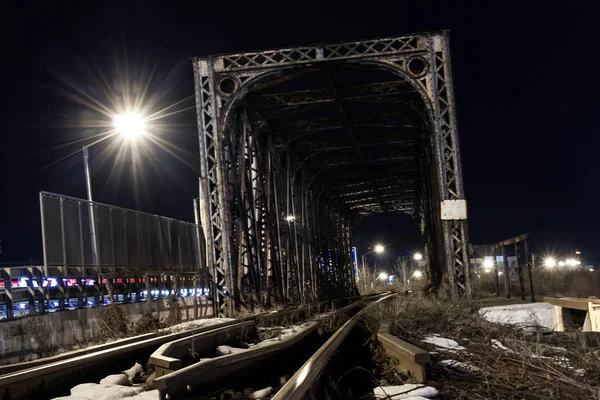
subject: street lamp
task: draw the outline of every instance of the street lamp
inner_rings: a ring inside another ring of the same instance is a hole
[[[544,264],[545,266],[550,268],[555,267],[557,263],[555,259],[551,257],[549,257],[544,260]]]
[[[95,210],[93,206],[93,196],[91,174],[89,166],[89,154],[88,149],[107,138],[103,138],[88,145],[83,146],[82,150],[84,163],[87,199],[89,202],[89,209],[90,229],[92,253],[92,262],[94,266],[98,265],[98,255]],[[129,112],[117,114],[113,117],[113,127],[125,140],[132,140],[142,136],[145,132],[145,122],[143,117],[137,113]]]
[[[379,254],[383,253],[385,250],[384,246],[382,245],[376,245],[375,248],[375,252]]]
[[[417,261],[421,261],[423,258],[422,254],[420,253],[416,253],[413,255],[413,259]]]
[[[388,276],[388,274],[384,272],[381,272],[378,277],[379,279],[383,280],[387,280]]]
[[[115,115],[113,119],[113,126],[120,135],[126,139],[136,139],[144,134],[145,127],[145,123],[144,118],[140,115],[136,113],[130,112],[126,112]]]
[[[422,272],[418,270],[414,272],[413,276],[416,278],[421,278],[422,276]]]

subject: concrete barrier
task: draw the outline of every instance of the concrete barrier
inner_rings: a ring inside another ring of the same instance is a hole
[[[0,323],[0,365],[34,360],[46,356],[59,349],[70,350],[82,345],[86,345],[97,340],[100,335],[102,322],[100,316],[102,307],[51,313],[17,319]],[[117,305],[123,310],[129,321],[135,323],[140,320],[145,313],[149,311],[155,312],[161,320],[174,319],[184,322],[194,319],[194,297],[180,297],[180,314],[178,319],[175,309],[169,309],[168,300],[164,299],[148,302],[143,302]],[[212,303],[203,297],[199,298],[198,313],[200,318],[207,318],[212,317]]]

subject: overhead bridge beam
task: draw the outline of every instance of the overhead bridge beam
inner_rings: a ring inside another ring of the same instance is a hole
[[[401,162],[414,161],[416,157],[411,156],[392,154],[385,154],[370,158],[361,162],[353,157],[325,158],[319,162],[315,162],[306,164],[306,168],[331,168],[352,165],[358,165],[356,166],[371,164],[386,162],[393,162],[397,163]]]
[[[343,86],[339,87],[340,97],[341,101],[361,100],[384,97],[390,97],[404,94],[415,93],[414,88],[404,80],[394,81],[381,82],[352,86]],[[336,100],[332,97],[327,89],[316,89],[312,90],[295,91],[283,93],[277,93],[265,94],[259,97],[258,101],[258,105],[264,107],[277,107],[307,105],[321,103],[334,103]],[[404,100],[406,104],[413,105],[415,101]]]
[[[349,149],[355,147],[355,144],[351,144],[346,140],[334,139],[332,140],[327,140],[304,142],[296,143],[291,150],[293,153],[304,152],[320,152]],[[357,146],[364,148],[369,147],[383,146],[408,147],[416,145],[417,141],[412,139],[393,137],[379,138],[375,137],[371,140],[362,139],[357,141],[358,142]]]
[[[357,127],[373,127],[396,128],[403,127],[409,129],[414,129],[418,127],[417,121],[409,116],[405,113],[393,112],[395,113],[387,113],[375,114],[364,117],[350,119],[350,125]],[[318,118],[320,119],[298,120],[290,122],[285,122],[295,127],[296,132],[332,130],[345,128],[345,124],[341,121],[337,121],[327,118]]]

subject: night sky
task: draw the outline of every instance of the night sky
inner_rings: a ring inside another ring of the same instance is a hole
[[[5,262],[42,262],[38,194],[39,189],[80,197],[85,196],[81,153],[57,162],[80,147],[81,143],[46,150],[84,138],[91,132],[80,125],[91,112],[79,104],[76,88],[101,98],[104,78],[109,87],[119,81],[119,71],[127,70],[132,83],[147,78],[155,67],[149,89],[162,107],[180,100],[179,110],[186,110],[170,118],[162,138],[174,145],[178,159],[158,148],[150,149],[155,155],[142,160],[139,188],[132,191],[134,171],[123,161],[121,175],[111,173],[113,161],[100,147],[92,151],[95,200],[192,221],[192,199],[197,196],[199,164],[191,56],[376,37],[439,29],[451,29],[451,46],[471,241],[475,244],[491,243],[529,231],[538,252],[554,250],[558,253],[580,249],[587,261],[599,261],[597,187],[599,139],[596,124],[599,86],[594,12],[575,2],[561,2],[561,8],[548,8],[548,2],[452,2],[448,1],[374,2],[250,2],[202,1],[188,2],[121,1],[36,2],[24,1],[0,5],[2,116],[0,178],[0,230]],[[382,239],[396,252],[413,251],[419,244],[416,226],[406,218],[382,217],[360,223],[355,236],[360,247]]]

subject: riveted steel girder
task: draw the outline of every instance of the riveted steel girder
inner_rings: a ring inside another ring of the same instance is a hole
[[[467,250],[467,222],[440,212],[444,201],[465,202],[454,103],[447,32],[434,32],[370,40],[203,57],[193,59],[195,77],[201,159],[201,180],[200,213],[206,241],[208,262],[213,271],[219,310],[224,313],[243,306],[306,301],[351,293],[354,289],[350,254],[351,242],[350,220],[357,215],[388,210],[413,214],[422,222],[430,259],[438,272],[436,284],[454,297],[470,296],[471,288]],[[396,76],[388,81],[338,87],[330,71],[343,67],[383,71]],[[324,71],[327,83],[324,88],[288,92],[277,91],[278,86],[310,77]],[[252,124],[244,109],[248,105],[268,123]],[[317,111],[324,113],[329,104],[337,106],[337,116],[319,117]],[[382,111],[362,112],[352,105],[358,101],[364,110],[380,106]],[[393,181],[413,180],[412,187]],[[394,100],[379,104],[366,100]],[[262,111],[278,109],[273,115]],[[301,113],[303,119],[293,119]]]

